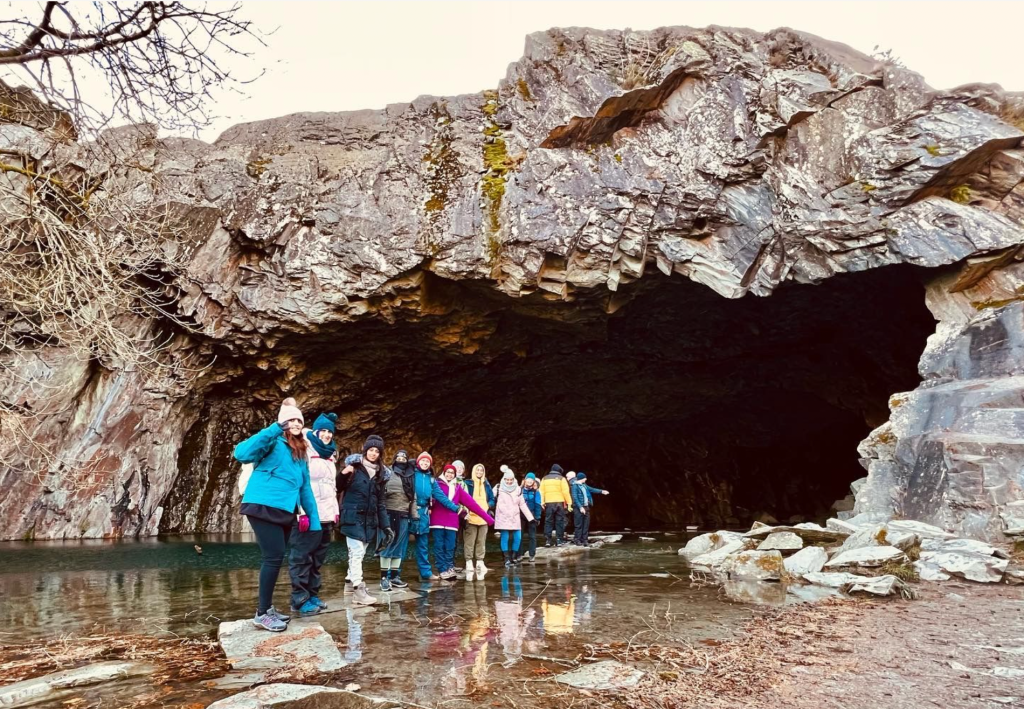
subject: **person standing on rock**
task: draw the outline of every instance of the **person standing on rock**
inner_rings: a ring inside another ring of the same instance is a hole
[[[503,476],[497,491],[495,507],[495,529],[500,531],[500,543],[506,569],[521,562],[519,552],[521,541],[521,516],[525,516],[529,522],[534,522],[534,517],[523,497],[513,472],[506,464],[500,467]]]
[[[484,519],[475,513],[468,512],[463,537],[467,580],[473,580],[474,574],[482,581],[487,570],[484,564],[488,527]],[[494,494],[493,489],[485,477],[485,466],[479,463],[473,466],[471,478],[465,483],[467,492],[477,503],[481,507],[491,511],[494,505]]]
[[[431,507],[440,505],[458,517],[459,505],[452,501],[441,489],[432,471],[432,456],[426,452],[421,452],[416,459],[415,486],[415,514],[409,526],[415,541],[415,554],[421,581],[427,582],[437,580],[441,577],[434,574],[430,564],[429,551]]]
[[[454,580],[457,576],[454,565],[454,556],[459,519],[458,513],[452,511],[444,506],[434,505],[430,513],[430,527],[434,542],[434,555],[440,571],[440,579],[445,580]],[[444,469],[438,484],[442,492],[454,503],[465,507],[485,520],[488,525],[494,525],[494,520],[484,508],[480,506],[456,480],[456,468],[449,463]]]
[[[338,524],[339,508],[336,481],[336,447],[333,440],[337,415],[331,412],[317,416],[312,429],[303,429],[307,455],[311,485],[316,502],[317,512],[321,521],[322,533],[309,530],[308,514],[304,511],[292,528],[290,540],[289,571],[292,584],[291,611],[299,615],[310,615],[318,613],[327,606],[319,597],[322,580],[321,573],[333,531]]]
[[[415,475],[415,466],[408,458],[407,450],[399,450],[394,459],[391,467],[392,475],[385,481],[385,502],[391,529],[394,535],[393,540],[380,554],[381,575],[380,586],[382,591],[388,592],[393,588],[404,589],[409,585],[400,578],[400,566],[408,547],[410,523],[416,512]]]
[[[535,559],[537,542],[537,528],[541,518],[542,512],[541,497],[535,473],[529,472],[524,481],[522,493],[523,498],[531,512],[533,519],[528,521],[526,530],[528,543],[528,561],[532,563]]]
[[[322,531],[316,502],[310,482],[306,445],[303,435],[303,416],[292,397],[282,403],[276,422],[237,445],[234,450],[234,459],[254,466],[243,494],[240,512],[246,516],[254,532],[262,555],[257,608],[253,623],[256,627],[275,632],[285,631],[290,617],[277,612],[272,603],[274,589],[284,557],[286,546],[300,503],[309,518],[309,530],[315,532]]]
[[[594,493],[609,495],[607,491],[589,486],[586,482],[587,477],[585,473],[580,471],[575,476],[570,486],[574,508],[574,544],[581,546],[589,546],[589,532],[592,520]]]
[[[563,545],[567,513],[572,511],[572,503],[571,492],[561,466],[554,463],[549,473],[541,481],[540,485],[541,501],[544,512],[546,547],[559,546]]]
[[[376,550],[381,532],[386,538],[385,546],[389,546],[394,538],[385,504],[386,469],[383,463],[384,442],[380,436],[372,435],[365,440],[360,460],[346,467],[342,472],[339,486],[344,493],[340,511],[340,531],[346,538],[348,554],[348,575],[353,591],[353,603],[361,605],[373,605],[378,600],[369,594],[363,581],[363,561],[368,549]]]

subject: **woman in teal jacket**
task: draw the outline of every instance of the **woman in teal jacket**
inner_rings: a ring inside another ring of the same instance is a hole
[[[321,531],[316,501],[310,484],[305,441],[302,436],[303,417],[293,398],[286,398],[282,404],[277,422],[237,445],[234,451],[235,460],[255,465],[242,498],[241,513],[246,516],[255,534],[262,554],[257,611],[252,623],[257,627],[276,632],[285,630],[290,617],[277,612],[272,605],[272,596],[299,504],[309,518],[309,531]]]

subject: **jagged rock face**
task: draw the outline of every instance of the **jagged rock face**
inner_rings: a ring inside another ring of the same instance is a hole
[[[759,512],[816,515],[856,476],[855,442],[886,419],[885,401],[892,392],[914,389],[914,364],[934,323],[924,309],[926,282],[929,306],[942,322],[922,361],[925,380],[906,426],[893,414],[894,459],[861,450],[872,470],[857,503],[869,507],[866,490],[914,502],[907,514],[952,525],[978,524],[964,516],[933,480],[949,468],[951,446],[936,442],[941,407],[988,405],[975,396],[958,404],[934,384],[985,378],[993,388],[1012,387],[1014,347],[952,345],[1012,328],[1016,305],[960,310],[955,319],[936,305],[957,279],[994,279],[1013,269],[1013,252],[1023,242],[1024,134],[1012,123],[1017,99],[980,85],[938,94],[905,69],[882,66],[852,49],[791,31],[666,28],[651,33],[551,30],[528,37],[525,55],[494,91],[449,98],[424,97],[374,112],[299,114],[230,129],[213,145],[181,140],[140,140],[143,166],[153,171],[146,198],[192,206],[195,236],[177,310],[197,324],[175,351],[217,356],[211,367],[184,385],[62,361],[60,347],[40,347],[49,376],[79,377],[82,385],[64,420],[43,420],[37,434],[46,445],[106,459],[87,488],[65,489],[58,474],[43,484],[15,463],[0,472],[0,536],[85,536],[232,529],[238,525],[230,445],[273,416],[276,401],[294,394],[311,418],[321,407],[341,414],[340,440],[354,448],[370,429],[392,444],[540,472],[556,458],[570,468],[583,468],[616,494],[606,505],[607,521],[671,524],[739,520]],[[994,455],[996,440],[972,440],[1005,482],[997,495],[959,475],[956,506],[985,505],[985,518],[1004,501],[1023,497],[1018,453]],[[1000,424],[1016,437],[1024,424],[1004,413]],[[990,272],[963,259],[991,254]]]

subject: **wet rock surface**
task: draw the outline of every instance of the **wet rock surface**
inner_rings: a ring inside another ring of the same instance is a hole
[[[234,672],[243,676],[246,683],[250,685],[290,676],[325,674],[341,669],[347,664],[331,637],[320,624],[308,619],[295,619],[291,621],[284,632],[272,633],[255,627],[249,619],[221,623],[218,630],[218,640]]]
[[[852,511],[867,518],[912,517],[979,538],[1003,534],[1002,509],[1022,497],[1020,263],[1024,168],[1013,97],[985,84],[935,92],[915,73],[799,31],[676,27],[645,32],[556,29],[529,35],[524,54],[493,89],[454,98],[424,97],[378,110],[299,114],[233,127],[211,145],[137,131],[129,150],[144,204],[179,204],[191,223],[185,270],[170,286],[171,307],[192,329],[133,319],[141,338],[172,333],[172,360],[213,364],[195,377],[147,375],[76,360],[59,344],[25,333],[33,348],[5,361],[0,395],[27,410],[42,410],[37,382],[60,383],[63,399],[33,424],[32,436],[66,462],[39,478],[29,460],[5,452],[0,478],[0,536],[7,538],[90,537],[239,529],[231,445],[272,418],[281,397],[294,394],[307,411],[337,410],[342,448],[356,449],[368,432],[444,457],[567,462],[611,481],[605,514],[623,521],[723,526],[768,512],[780,519],[823,512],[862,471],[837,457],[874,429],[859,451],[869,474]],[[33,142],[16,131],[0,135],[0,149],[17,149]],[[640,466],[628,453],[640,439],[650,453]],[[415,358],[394,342],[419,342]],[[787,470],[788,486],[776,485],[776,470]],[[646,494],[654,480],[666,486],[661,495]],[[497,391],[517,394],[497,408]],[[649,67],[628,80],[624,67]]]
[[[392,706],[394,702],[388,702],[382,699],[364,696],[357,693],[335,688],[281,683],[276,683],[263,686],[220,700],[209,705],[208,709],[307,709],[313,707],[320,709],[385,709]]]
[[[0,707],[12,708],[32,706],[45,702],[54,702],[76,694],[81,688],[123,680],[130,677],[150,674],[154,668],[150,665],[138,662],[108,661],[58,672],[0,687]]]

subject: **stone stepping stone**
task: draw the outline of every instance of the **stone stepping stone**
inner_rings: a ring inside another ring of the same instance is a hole
[[[580,689],[603,691],[611,691],[628,689],[636,686],[644,676],[644,672],[636,668],[614,660],[606,660],[587,665],[571,671],[557,675],[554,681]]]
[[[396,706],[396,702],[366,696],[350,691],[328,687],[280,683],[264,685],[248,691],[231,696],[208,705],[207,709],[310,709],[314,707],[318,709],[386,709]]]
[[[58,672],[0,687],[0,706],[9,709],[33,705],[44,701],[54,702],[66,696],[76,694],[78,688],[96,685],[126,679],[131,677],[151,674],[154,670],[153,666],[143,663],[120,661],[109,661]]]
[[[218,640],[233,670],[244,674],[244,679],[252,683],[270,680],[283,670],[305,673],[330,673],[347,665],[330,634],[319,624],[306,619],[293,619],[285,632],[273,633],[255,627],[249,619],[221,623],[218,630]]]

